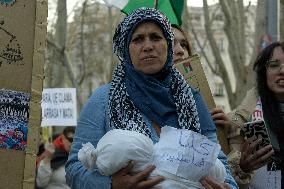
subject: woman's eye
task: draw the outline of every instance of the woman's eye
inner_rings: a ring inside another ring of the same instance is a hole
[[[278,63],[272,63],[268,66],[273,67],[279,67],[281,65]]]
[[[272,60],[270,61],[269,62],[269,67],[279,67],[280,65],[280,64],[279,60]]]
[[[187,46],[187,44],[185,43],[181,43],[181,47],[184,48],[188,47]]]
[[[151,36],[151,39],[154,41],[158,41],[162,39],[162,37],[158,35],[155,35]]]
[[[134,37],[131,42],[138,43],[136,42],[140,42],[144,39],[141,37]]]

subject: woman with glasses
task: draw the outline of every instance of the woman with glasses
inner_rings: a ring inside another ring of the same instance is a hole
[[[284,145],[284,71],[284,42],[274,42],[261,51],[254,64],[254,70],[256,73],[256,87],[250,90],[241,104],[234,111],[229,114],[229,118],[231,119],[231,128],[228,136],[231,149],[231,153],[229,155],[229,162],[233,174],[241,189],[243,188],[258,189],[279,189],[284,188],[282,173],[283,175]],[[254,125],[254,129],[250,128],[250,131],[256,129],[256,122],[262,123],[264,129],[268,134],[271,143],[267,145],[262,145],[266,138],[257,137],[260,135],[257,133],[264,130],[256,131],[252,135],[256,136],[255,140],[245,140],[242,134],[240,135],[242,128],[249,124]]]

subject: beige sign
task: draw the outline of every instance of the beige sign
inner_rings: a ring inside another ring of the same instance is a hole
[[[40,115],[41,117],[40,105],[42,88],[43,70],[45,52],[47,20],[47,0],[22,0],[18,1],[14,0],[0,0],[0,84],[1,94],[0,113],[4,110],[6,114],[0,114],[0,129],[2,123],[8,124],[16,128],[7,127],[3,130],[0,130],[0,155],[0,188],[11,189],[27,189],[34,188],[35,180],[35,163],[37,151],[37,142],[40,124]]]
[[[198,55],[196,54],[187,59],[182,61],[183,62],[178,63],[175,65],[176,67],[183,76],[189,85],[193,87],[195,89],[200,92],[206,102],[209,109],[209,110],[216,107],[216,105],[209,86],[206,76],[202,67],[202,64]],[[222,148],[222,149],[225,153],[229,153],[229,148],[226,135],[226,128],[217,127],[217,131],[218,139]]]
[[[202,66],[199,56],[196,54],[185,60],[175,65],[176,67],[184,77],[185,79],[189,84],[191,86],[195,89],[201,93],[209,108],[210,109],[216,107],[207,79],[203,69]]]

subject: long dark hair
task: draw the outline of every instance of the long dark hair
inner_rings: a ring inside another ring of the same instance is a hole
[[[263,108],[264,116],[265,120],[271,128],[274,133],[276,134],[283,133],[284,131],[284,120],[283,122],[281,115],[280,117],[279,103],[276,98],[274,92],[269,89],[267,83],[267,78],[266,69],[267,63],[271,58],[273,54],[274,49],[277,47],[281,47],[284,53],[284,43],[282,42],[274,42],[268,46],[264,49],[262,51],[258,56],[254,64],[254,70],[256,73],[257,89],[261,99]]]

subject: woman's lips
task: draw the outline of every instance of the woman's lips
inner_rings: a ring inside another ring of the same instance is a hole
[[[284,79],[280,79],[276,81],[276,83],[282,86],[284,86]]]
[[[142,61],[146,61],[146,62],[155,60],[157,57],[153,56],[149,56],[141,58]]]

